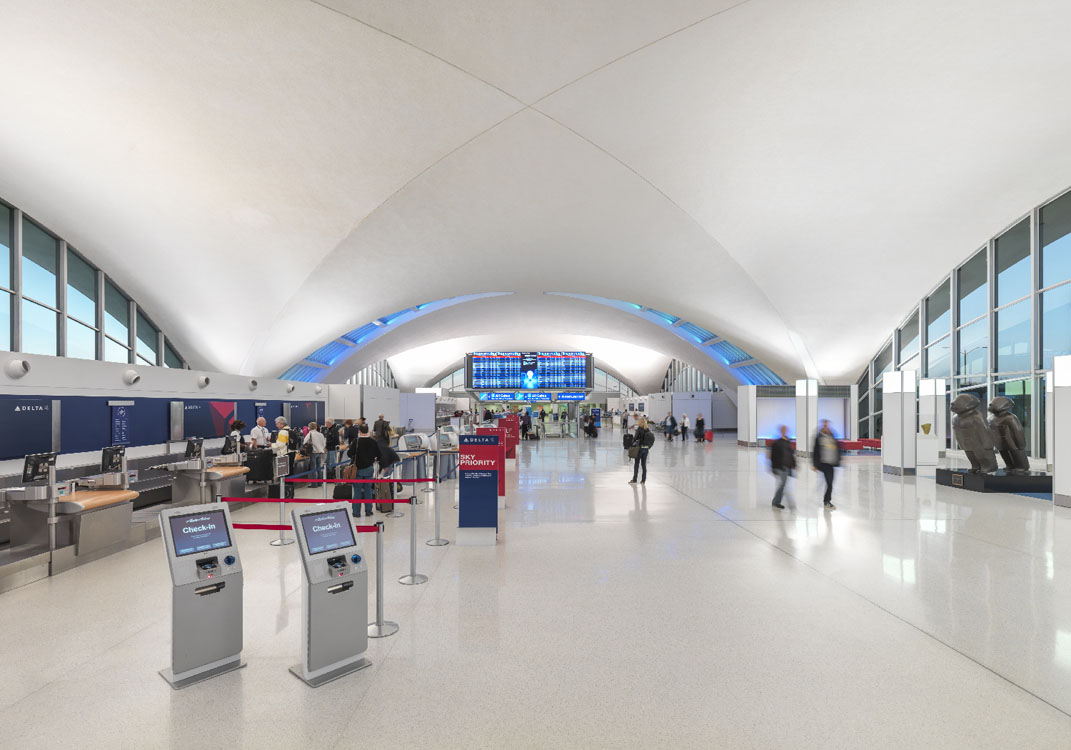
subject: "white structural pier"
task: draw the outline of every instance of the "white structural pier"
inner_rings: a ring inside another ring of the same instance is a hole
[[[916,468],[916,373],[910,370],[886,372],[882,378],[883,399],[883,408],[882,463],[884,472],[902,475],[915,475]]]

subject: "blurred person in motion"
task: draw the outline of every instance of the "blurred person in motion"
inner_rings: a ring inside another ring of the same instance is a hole
[[[790,498],[785,498],[785,492],[787,481],[796,467],[795,452],[790,441],[787,437],[787,429],[786,425],[780,425],[780,437],[772,442],[769,447],[769,459],[772,471],[777,479],[777,487],[771,506],[778,509],[784,509],[783,499],[788,499],[790,508],[795,506]]]
[[[812,452],[812,467],[814,471],[823,473],[826,484],[823,502],[826,510],[836,510],[831,500],[834,477],[834,470],[840,463],[840,448],[835,436],[831,430],[829,420],[824,419],[815,439]]]
[[[671,411],[667,416],[664,422],[664,433],[667,441],[672,443],[673,436],[676,431],[677,422]]]
[[[680,427],[681,441],[686,442],[690,426],[690,421],[686,413],[682,413],[680,421]]]
[[[655,438],[649,427],[646,419],[640,416],[636,423],[633,443],[629,450],[629,455],[634,461],[634,474],[629,483],[634,485],[640,475],[640,469],[642,465],[642,476],[638,483],[645,484],[647,473],[647,459],[650,447],[654,444]]]
[[[695,435],[696,437],[696,441],[701,443],[705,441],[705,421],[701,412],[697,414]]]

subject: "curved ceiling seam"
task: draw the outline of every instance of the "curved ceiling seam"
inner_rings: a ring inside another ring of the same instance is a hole
[[[523,107],[487,127],[447,152],[406,181],[371,210],[354,221],[350,227],[334,245],[305,276],[301,284],[297,286],[294,297],[298,294],[306,281],[317,273],[328,261],[332,255],[361,225],[414,182],[448,158],[473,142],[519,114],[526,111],[529,107]],[[257,374],[246,372],[250,359],[260,348],[266,337],[270,336],[271,329],[284,313],[284,305],[278,305],[269,325],[258,335],[250,346],[240,368],[241,374]]]
[[[693,223],[711,242],[725,250],[727,256],[734,262],[741,273],[750,280],[781,321],[796,349],[801,367],[810,377],[812,369],[808,367],[808,362],[813,363],[813,358],[800,337],[798,347],[793,337],[799,338],[787,321],[782,311],[773,301],[767,292],[735,258],[730,250],[719,242],[701,222],[643,174],[624,160],[591,139],[534,106],[528,107],[599,151],[619,164],[660,195]],[[816,368],[813,375],[820,383],[825,383]],[[803,346],[803,352],[799,351],[799,346]]]
[[[534,108],[547,99],[583,80],[637,53],[690,29],[731,11],[750,2],[752,0],[741,0],[740,2],[689,23],[658,38],[644,44],[605,63],[560,86],[552,91],[540,97],[529,105]]]
[[[308,0],[311,4],[316,5],[395,40],[434,59],[443,63],[479,82],[494,89],[524,106],[530,106],[513,94],[481,78],[470,71],[403,38],[376,26],[366,21],[318,0]]]

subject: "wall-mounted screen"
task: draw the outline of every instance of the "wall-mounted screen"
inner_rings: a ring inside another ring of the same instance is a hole
[[[231,546],[229,534],[224,512],[220,510],[179,516],[173,516],[169,519],[176,556],[182,556],[210,551]]]
[[[593,367],[591,355],[583,352],[548,351],[544,352],[474,352],[466,356],[466,384],[469,389],[517,389],[526,390],[568,388],[591,388],[593,384]]]
[[[223,437],[228,434],[231,423],[237,418],[236,403],[232,401],[189,400],[184,402],[183,412],[184,426],[184,437],[199,437],[206,438]]]
[[[192,460],[200,457],[203,443],[203,438],[192,438],[187,440],[187,443],[184,456],[185,460]]]
[[[309,554],[313,555],[347,547],[354,546],[355,542],[348,511],[344,510],[336,510],[331,512],[305,514],[300,516],[302,528]]]
[[[122,461],[126,446],[120,445],[118,446],[111,446],[103,449],[101,463],[101,473],[113,473],[122,471]]]

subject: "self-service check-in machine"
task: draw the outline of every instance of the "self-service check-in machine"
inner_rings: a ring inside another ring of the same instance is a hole
[[[216,503],[161,511],[161,531],[172,579],[172,665],[160,673],[176,690],[195,683],[246,666],[241,657],[243,642],[243,572],[227,505]]]
[[[314,510],[292,509],[292,523],[299,545],[305,576],[302,594],[301,662],[289,670],[313,688],[372,665],[364,656],[367,650],[367,597],[368,571],[362,548],[354,532],[348,502],[313,506]]]

